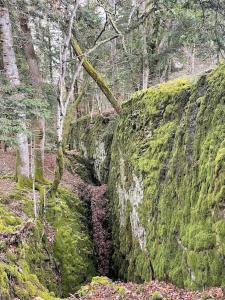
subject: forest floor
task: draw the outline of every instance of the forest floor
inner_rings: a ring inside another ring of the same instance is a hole
[[[0,151],[0,195],[3,194],[5,195],[11,192],[16,186],[15,178],[16,162],[16,152],[14,151],[10,151],[4,152],[1,148]],[[54,177],[55,158],[56,158],[54,154],[48,153],[45,154],[44,168],[45,178],[50,181],[52,181]],[[80,180],[79,177],[65,170],[61,185],[69,189],[70,190],[74,190],[74,189]]]
[[[221,288],[214,288],[203,291],[190,291],[185,289],[177,288],[175,285],[163,282],[156,281],[152,281],[148,283],[138,284],[134,283],[112,282],[108,279],[109,282],[104,282],[104,277],[98,281],[103,283],[93,282],[85,286],[81,291],[85,292],[86,290],[87,295],[79,297],[74,296],[70,298],[71,300],[75,299],[86,300],[161,300],[159,299],[168,300],[188,300],[225,299],[225,295]]]
[[[214,288],[200,292],[201,291],[191,291],[178,288],[174,285],[168,283],[156,281],[152,281],[148,283],[139,284],[133,283],[113,282],[109,279],[105,277],[95,277],[100,279],[92,282],[83,287],[78,295],[71,296],[69,299],[73,300],[77,299],[84,300],[149,300],[153,299],[158,300],[162,299],[173,300],[188,300],[225,299],[225,294],[221,288]],[[16,156],[15,152],[10,151],[6,152],[0,151],[0,196],[10,194],[11,191],[16,188],[15,179]],[[95,188],[90,184],[85,186],[84,181],[75,173],[70,173],[69,171],[65,170],[61,185],[75,192],[82,197],[81,193],[87,192],[94,195],[93,207],[97,205],[102,205],[101,201],[103,200],[102,196],[104,193],[104,186]],[[45,176],[50,182],[54,177],[55,155],[48,153],[45,157]],[[96,232],[97,243],[102,243],[105,248],[104,238],[104,234]],[[94,213],[92,217],[96,219],[96,215]],[[107,246],[111,246],[110,242]],[[107,253],[103,254],[107,257]],[[101,195],[99,198],[97,194]]]

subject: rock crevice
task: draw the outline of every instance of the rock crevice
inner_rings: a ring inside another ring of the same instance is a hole
[[[179,286],[191,288],[202,288],[208,286],[219,286],[225,284],[224,252],[225,234],[224,206],[225,192],[225,124],[225,67],[223,64],[209,74],[203,76],[195,83],[184,80],[172,81],[134,94],[131,99],[123,105],[123,112],[116,120],[114,116],[99,117],[91,122],[87,117],[74,125],[71,144],[88,158],[92,163],[99,181],[107,184],[112,227],[113,266],[118,277],[126,280],[143,281],[151,279],[153,275],[160,280],[168,280],[175,283]],[[154,275],[151,270],[154,265]]]

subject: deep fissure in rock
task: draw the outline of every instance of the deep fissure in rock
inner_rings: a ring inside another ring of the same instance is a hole
[[[96,267],[97,271],[99,275],[110,276],[112,272],[111,263],[112,246],[111,237],[111,232],[109,223],[110,215],[108,202],[107,195],[107,185],[99,182],[92,166],[88,161],[74,154],[72,160],[70,156],[70,171],[75,174],[79,175],[79,184],[76,183],[75,187],[75,191],[78,195],[80,199],[84,202],[87,210],[87,221],[89,229],[94,246],[95,251]]]

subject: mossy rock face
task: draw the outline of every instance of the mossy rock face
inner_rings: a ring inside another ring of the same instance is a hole
[[[80,119],[73,126],[70,135],[70,140],[69,144],[71,149],[75,149],[78,153],[91,163],[94,170],[95,176],[98,181],[102,183],[107,182],[108,176],[112,141],[115,125],[116,116],[113,113],[108,115],[99,115],[92,118],[88,116]]]
[[[43,242],[42,239],[44,231],[44,225],[38,221],[34,225],[33,216],[33,202],[29,195],[29,191],[21,190],[17,190],[6,198],[0,199],[1,219],[0,233],[6,237],[1,240],[0,249],[0,299],[12,299],[15,297],[26,300],[39,296],[47,300],[57,299],[53,291],[58,292],[56,277],[56,271],[53,267],[52,263],[53,259],[51,248],[48,244]],[[30,228],[29,232],[26,235],[18,234],[17,242],[9,243],[10,237],[20,232],[21,230],[27,223],[33,224]],[[52,294],[47,288],[51,288]],[[47,284],[47,282],[51,283],[51,286]]]
[[[30,197],[30,191],[19,189],[6,198],[0,200],[1,219],[0,224],[0,233],[7,237],[0,242],[0,299],[12,299],[16,297],[20,299],[28,300],[34,297],[40,297],[45,300],[60,299],[56,297],[65,297],[79,289],[82,283],[92,277],[95,273],[95,266],[93,258],[93,247],[89,237],[87,226],[85,224],[85,211],[79,199],[73,194],[65,190],[60,189],[55,198],[49,201],[47,210],[46,221],[39,219],[34,224],[33,205],[33,201]],[[28,222],[33,224],[30,231],[26,235],[18,236],[18,240],[12,244],[8,243],[7,238],[19,231]]]
[[[73,174],[77,174],[83,181],[87,183],[91,183],[96,182],[95,173],[94,175],[95,172],[91,163],[81,155],[76,154],[78,153],[71,152],[73,153],[69,152],[71,153],[67,155],[65,161],[66,168]]]
[[[47,213],[47,219],[53,227],[55,231],[55,241],[53,249],[55,259],[56,259],[59,264],[61,283],[61,288],[63,296],[68,296],[68,294],[79,289],[81,284],[93,277],[96,271],[95,269],[93,245],[90,239],[88,232],[85,210],[79,199],[72,194],[65,190],[60,189],[55,198],[49,204],[50,207]]]
[[[225,65],[220,65],[216,70],[200,78],[197,83],[191,83],[185,80],[172,81],[134,94],[131,100],[124,104],[122,114],[119,118],[113,139],[109,180],[109,192],[112,209],[114,254],[113,258],[116,270],[120,278],[124,278],[128,280],[142,281],[150,279],[153,275],[159,279],[171,281],[182,287],[197,288],[225,285],[225,268],[224,264],[225,246],[225,223],[224,219],[225,181]]]

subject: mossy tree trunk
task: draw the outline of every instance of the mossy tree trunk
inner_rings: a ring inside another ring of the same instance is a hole
[[[64,166],[64,153],[66,145],[68,140],[70,129],[71,124],[76,110],[84,94],[86,84],[83,88],[81,91],[77,96],[73,102],[71,102],[67,110],[66,109],[66,113],[65,117],[60,114],[60,110],[58,107],[57,136],[57,140],[58,140],[57,144],[56,163],[54,180],[48,195],[50,197],[54,196],[57,190],[63,176]]]
[[[67,139],[68,129],[68,124],[72,115],[72,113],[76,108],[80,100],[82,95],[79,96],[75,102],[71,104],[71,99],[74,93],[74,87],[76,80],[80,73],[82,66],[88,73],[96,82],[107,98],[114,108],[117,113],[121,113],[121,107],[118,101],[113,94],[109,88],[107,84],[87,59],[83,53],[78,43],[72,33],[73,21],[78,7],[78,3],[76,3],[70,17],[68,29],[68,33],[65,37],[63,48],[63,52],[61,56],[61,72],[59,82],[59,91],[57,99],[57,153],[55,175],[54,181],[48,194],[48,197],[52,197],[56,192],[61,180],[63,175],[64,165],[64,143]],[[73,79],[68,93],[65,87],[65,81],[67,70],[67,65],[68,51],[70,44],[71,44],[80,62],[76,70],[73,75]],[[68,115],[69,106],[72,109]]]
[[[63,131],[63,149],[65,150],[66,147],[68,142],[71,126],[72,123],[74,119],[75,113],[78,107],[85,92],[86,84],[86,82],[80,92],[79,91],[76,97],[75,97],[73,102],[71,102],[68,108],[67,113],[65,119]]]
[[[64,170],[64,157],[63,146],[62,141],[60,141],[57,146],[56,161],[55,174],[53,182],[50,190],[48,194],[49,199],[50,198],[54,196],[57,191],[59,185],[62,179]]]
[[[108,100],[111,104],[112,106],[118,114],[121,112],[121,106],[118,100],[114,95],[110,89],[108,85],[101,75],[100,75],[91,63],[85,56],[75,36],[75,34],[74,33],[71,37],[71,44],[74,51],[79,60],[82,61],[82,64],[87,73],[88,73],[97,84]]]

